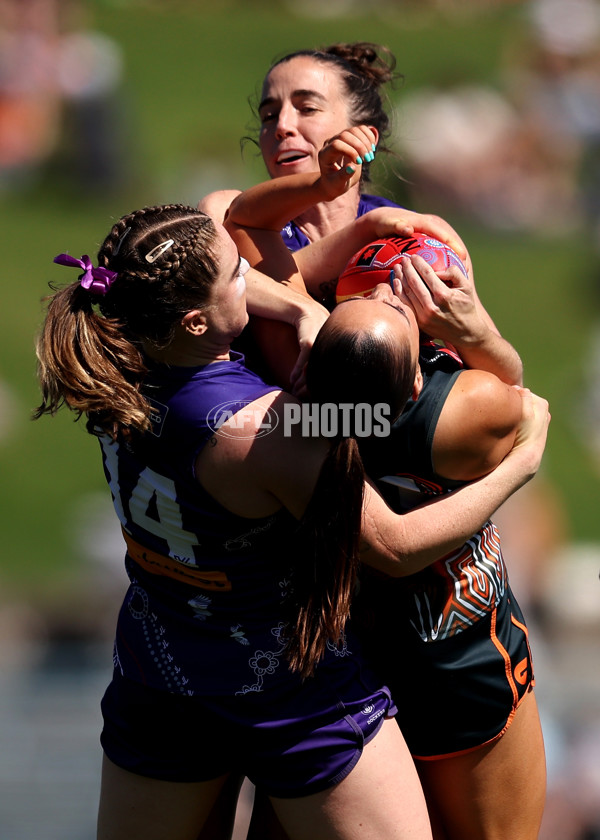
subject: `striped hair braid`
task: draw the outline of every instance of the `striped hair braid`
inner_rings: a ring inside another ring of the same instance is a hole
[[[216,229],[210,217],[187,205],[174,204],[144,208],[125,216],[114,225],[98,254],[99,264],[118,273],[118,279],[99,305],[106,316],[118,318],[137,339],[150,341],[157,346],[165,346],[172,340],[175,324],[185,312],[205,305],[219,270],[215,250]],[[144,295],[144,308],[139,307],[140,295]]]
[[[94,434],[105,432],[113,438],[126,437],[135,429],[143,431],[149,427],[150,407],[141,390],[147,370],[142,345],[147,341],[159,347],[168,345],[182,316],[187,312],[206,305],[219,272],[216,251],[216,228],[210,217],[190,207],[175,204],[145,208],[128,214],[115,223],[99,250],[98,265],[117,274],[103,294],[93,296],[76,281],[50,296],[45,322],[37,344],[39,378],[43,400],[34,412],[34,417],[55,413],[64,403],[78,415],[87,417],[87,430]]]

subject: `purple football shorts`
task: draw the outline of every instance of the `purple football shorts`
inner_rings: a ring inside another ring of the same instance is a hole
[[[161,780],[185,782],[207,781],[232,771],[244,775],[271,796],[289,798],[310,795],[326,789],[342,781],[358,762],[364,745],[377,733],[384,719],[395,716],[396,709],[391,700],[389,690],[371,677],[365,678],[352,667],[343,682],[317,676],[271,698],[268,692],[223,697],[170,694],[126,679],[116,671],[102,701],[104,724],[101,739],[104,752],[111,761],[129,771]]]

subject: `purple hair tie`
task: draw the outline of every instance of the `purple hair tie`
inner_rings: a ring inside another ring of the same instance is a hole
[[[80,284],[84,289],[88,290],[93,294],[105,295],[114,281],[117,277],[117,272],[112,271],[101,267],[94,267],[88,255],[84,255],[79,259],[72,257],[67,254],[61,254],[54,258],[54,262],[61,265],[81,268],[84,272],[80,279]]]

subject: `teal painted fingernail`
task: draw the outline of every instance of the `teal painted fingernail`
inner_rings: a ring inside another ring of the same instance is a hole
[[[376,150],[376,146],[373,142],[372,144],[372,151],[375,152]]]
[[[365,160],[370,163],[374,158],[374,154],[371,152],[367,152],[365,156]]]
[[[363,160],[359,155],[356,159],[356,163],[359,165],[361,165],[363,162]],[[366,156],[365,157],[366,159]]]
[[[352,174],[356,171],[354,169],[352,166],[348,165],[346,168],[346,172],[351,175]]]

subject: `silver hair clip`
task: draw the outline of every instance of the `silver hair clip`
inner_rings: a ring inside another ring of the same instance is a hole
[[[148,263],[152,263],[167,250],[174,244],[174,240],[168,239],[158,245],[152,249],[145,255],[145,259]]]
[[[131,230],[131,227],[127,227],[118,241],[117,245],[113,253],[113,256],[116,256],[118,254],[125,239]]]

